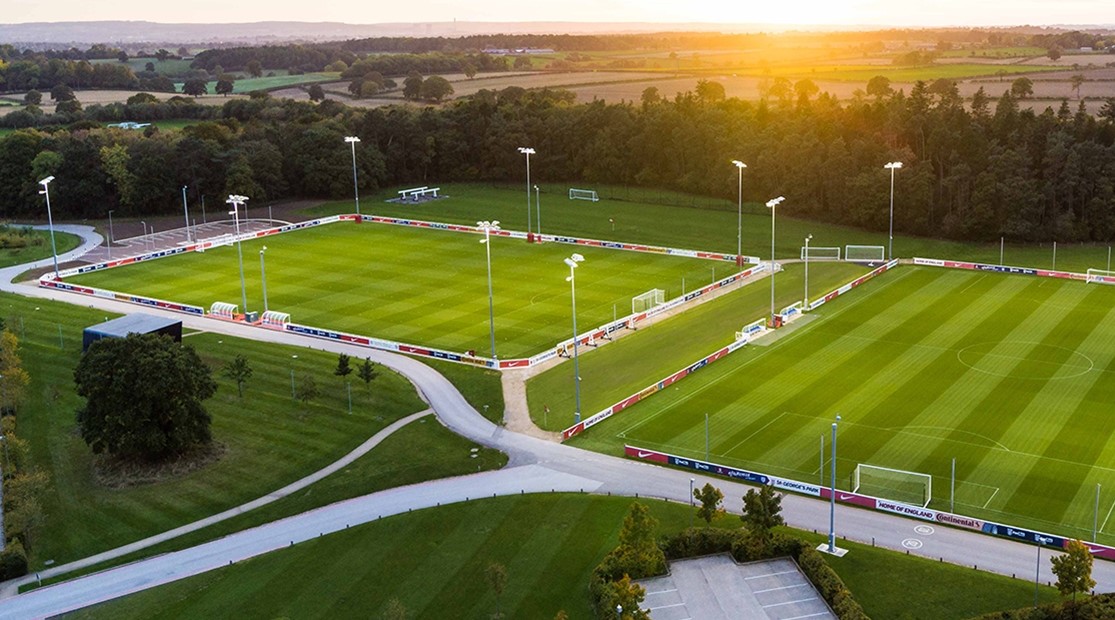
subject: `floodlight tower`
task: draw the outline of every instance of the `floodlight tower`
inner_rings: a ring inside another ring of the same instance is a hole
[[[261,278],[264,310],[265,314],[269,310],[268,303],[266,282],[265,263],[265,253],[267,249],[267,246],[263,246],[261,250],[259,251],[261,267]]]
[[[732,160],[732,162],[738,169],[739,175],[738,188],[738,218],[737,241],[737,266],[742,267],[743,262],[742,255],[742,175],[743,169],[747,167],[746,164],[738,160]]]
[[[539,242],[541,242],[542,229],[541,228],[541,222],[540,189],[538,185],[534,185],[536,212],[535,224],[537,228],[537,233],[539,237]]]
[[[532,229],[531,222],[531,199],[530,192],[531,188],[530,175],[530,156],[536,153],[535,149],[531,147],[518,147],[518,151],[526,156],[526,184],[527,210],[528,219],[527,224],[528,235]]]
[[[52,175],[38,181],[44,187],[39,193],[45,195],[46,204],[48,215],[48,220],[51,242],[55,279],[59,279],[59,274],[56,245],[53,226],[49,194],[49,184],[56,178]]]
[[[578,359],[578,350],[577,323],[575,295],[575,271],[579,263],[584,262],[584,257],[578,253],[574,253],[571,257],[564,259],[564,263],[570,267],[570,275],[565,279],[571,283],[572,315],[574,355],[573,356],[574,363],[575,387],[575,424],[580,422],[581,417],[580,392],[579,386],[580,382]]]
[[[839,413],[831,426],[832,432],[832,443],[830,502],[830,526],[828,546],[828,552],[832,554],[836,554],[834,521],[836,494],[836,474],[837,432],[838,424],[841,420]]]
[[[358,136],[346,136],[343,140],[351,145],[354,188],[354,195],[356,214],[360,216],[360,210],[358,190],[358,182],[356,161],[355,154],[355,145],[361,141]]]
[[[247,315],[246,287],[245,283],[242,252],[238,215],[239,209],[244,207],[249,198],[241,195],[232,195],[230,194],[225,202],[232,205],[232,210],[228,213],[234,215],[235,227],[237,239],[237,243],[239,270],[242,293],[242,301],[244,314]]]
[[[192,241],[190,230],[190,224],[188,212],[187,193],[187,186],[182,186],[182,200],[184,211],[184,215],[187,237],[187,243]]]
[[[889,238],[887,260],[893,259],[893,218],[894,196],[894,174],[897,169],[901,169],[903,165],[902,162],[896,161],[885,164],[884,168],[890,170],[890,198],[889,221]]]
[[[810,233],[805,239],[804,275],[804,289],[803,308],[803,312],[808,309],[808,276],[809,246],[810,240],[814,237]]]
[[[771,275],[771,303],[770,307],[771,321],[773,327],[775,312],[775,290],[774,286],[775,270],[775,262],[774,258],[775,252],[775,219],[776,209],[779,204],[786,199],[782,196],[767,201],[766,205],[771,211],[772,218],[771,221],[772,225],[771,230],[771,259],[770,263]]]
[[[479,242],[486,245],[487,277],[488,281],[489,315],[490,338],[492,357],[493,361],[498,369],[494,331],[494,311],[491,269],[490,232],[500,230],[499,221],[479,221],[476,226],[484,232],[484,238]]]

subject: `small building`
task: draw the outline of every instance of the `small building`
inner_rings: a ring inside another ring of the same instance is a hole
[[[94,342],[103,338],[123,338],[130,334],[142,334],[153,333],[164,334],[171,337],[177,342],[182,342],[182,321],[158,316],[137,313],[124,316],[85,328],[83,332],[83,353]]]

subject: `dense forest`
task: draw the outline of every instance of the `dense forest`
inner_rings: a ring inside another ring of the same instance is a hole
[[[43,208],[35,180],[54,174],[53,208],[59,217],[102,217],[111,208],[120,216],[174,211],[182,184],[216,202],[229,193],[245,194],[260,202],[294,196],[346,197],[350,191],[351,161],[342,137],[356,134],[363,140],[357,151],[363,192],[387,186],[486,180],[519,182],[524,168],[517,146],[530,145],[538,150],[531,167],[536,179],[550,182],[628,184],[733,198],[736,190],[736,157],[749,164],[744,177],[744,197],[755,202],[785,194],[785,208],[797,215],[879,229],[886,228],[889,185],[885,162],[900,159],[906,166],[897,174],[896,229],[911,233],[969,239],[1111,241],[1115,236],[1115,102],[1109,102],[1098,119],[1065,103],[1041,113],[1021,109],[1009,91],[994,99],[980,92],[968,106],[953,88],[918,84],[909,94],[874,88],[876,96],[842,105],[826,94],[790,96],[755,103],[723,98],[722,90],[707,87],[666,100],[649,88],[638,104],[575,103],[566,91],[489,90],[440,108],[392,107],[360,111],[332,101],[316,104],[260,97],[234,101],[210,110],[187,103],[90,106],[77,114],[85,119],[63,130],[19,130],[0,139],[0,208],[5,217],[41,217]],[[171,132],[102,129],[88,120],[189,116],[215,119]]]

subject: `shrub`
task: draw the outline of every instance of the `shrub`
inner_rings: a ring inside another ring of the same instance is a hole
[[[671,560],[731,552],[736,542],[743,534],[742,530],[732,530],[717,528],[689,528],[671,536],[665,537],[658,542],[667,559]]]
[[[7,580],[26,575],[28,571],[28,564],[26,554],[22,543],[18,540],[14,540],[9,542],[4,550],[0,554],[0,580]]]

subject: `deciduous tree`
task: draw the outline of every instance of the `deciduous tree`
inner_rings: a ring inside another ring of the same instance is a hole
[[[1091,590],[1096,584],[1095,580],[1091,578],[1093,563],[1093,557],[1086,544],[1078,540],[1070,540],[1066,543],[1064,553],[1051,558],[1052,571],[1057,577],[1056,586],[1062,595],[1072,595],[1074,605],[1077,593],[1085,593]]]
[[[722,508],[723,494],[720,490],[707,482],[704,486],[693,491],[695,499],[701,504],[697,510],[697,516],[705,521],[710,525],[712,520],[726,511]]]
[[[226,363],[222,370],[223,376],[235,382],[238,390],[238,397],[242,398],[242,390],[243,386],[252,376],[253,370],[247,358],[243,354],[238,354],[234,359]]]

